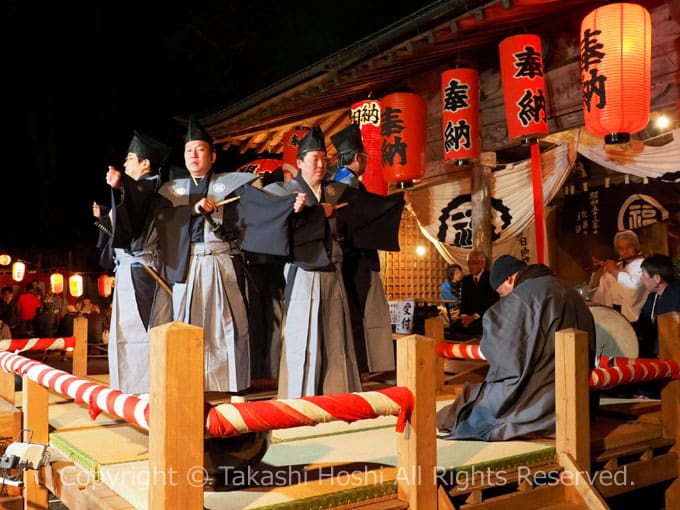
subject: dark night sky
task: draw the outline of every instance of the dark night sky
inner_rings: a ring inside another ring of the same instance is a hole
[[[181,131],[171,117],[227,105],[301,69],[425,6],[429,1],[410,2],[406,5],[389,1],[297,2],[192,0],[178,7],[165,2],[119,1],[6,0],[0,26],[3,54],[5,142],[1,185],[4,215],[0,226],[0,249],[19,252],[30,258],[31,252],[89,248],[97,238],[90,214],[92,200],[108,203],[108,189],[103,179],[108,164],[120,167],[133,129],[138,129],[169,143],[177,143]]]

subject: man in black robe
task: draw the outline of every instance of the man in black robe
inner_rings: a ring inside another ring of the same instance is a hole
[[[591,364],[594,359],[595,345],[595,330],[593,318],[585,301],[576,291],[556,278],[547,266],[540,264],[525,267],[522,262],[508,255],[502,255],[491,268],[490,285],[504,297],[485,312],[483,319],[483,333],[479,345],[490,366],[485,381],[477,384],[466,384],[461,395],[450,405],[440,410],[437,416],[438,429],[449,439],[507,440],[524,436],[550,435],[555,433],[555,390],[554,361],[555,332],[569,328],[575,328],[588,332]]]

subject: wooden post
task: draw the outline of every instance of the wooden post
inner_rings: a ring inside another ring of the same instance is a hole
[[[669,380],[661,390],[661,405],[663,434],[664,438],[671,438],[676,442],[671,450],[680,455],[680,380]],[[680,312],[675,311],[661,315],[657,318],[659,345],[660,359],[672,359],[680,364]],[[665,494],[665,508],[680,508],[680,479],[676,478],[667,488]],[[680,472],[680,464],[677,471]]]
[[[76,339],[72,361],[72,375],[79,377],[87,377],[87,361],[88,345],[87,322],[87,318],[83,317],[76,317],[73,322],[73,332]]]
[[[12,372],[7,372],[0,368],[0,398],[2,398],[12,405],[15,406],[15,374]]]
[[[151,329],[150,372],[149,490],[148,509],[180,508],[190,510],[199,510],[203,508],[203,460],[205,427],[204,416],[204,346],[202,328],[178,322],[171,322]]]
[[[581,469],[586,472],[590,472],[590,432],[589,409],[589,380],[590,372],[588,352],[588,334],[584,331],[573,329],[566,329],[555,333],[555,375],[556,397],[556,447],[558,454],[568,454]]]
[[[48,435],[48,389],[24,376],[23,378],[22,395],[23,428],[31,431],[32,435],[26,433],[22,440],[47,445],[49,440]],[[31,510],[45,510],[48,506],[48,490],[43,486],[37,484],[35,480],[35,470],[26,470],[23,475],[24,487],[23,491],[24,503],[24,509]]]
[[[435,342],[435,347],[440,342],[444,341],[444,328],[442,320],[438,316],[426,319],[425,322],[424,332],[426,337],[433,339]],[[445,359],[442,357],[437,355],[435,350],[436,367],[435,378],[435,394],[440,393],[443,391],[445,380],[445,374],[444,369]]]
[[[492,170],[496,163],[496,154],[493,152],[483,152],[481,156],[479,164],[473,166],[472,173],[471,214],[472,242],[472,248],[481,250],[489,257],[491,256],[492,234],[491,196],[490,183]]]
[[[437,490],[435,472],[437,453],[436,444],[435,393],[433,373],[435,369],[435,343],[433,339],[417,335],[412,335],[398,339],[397,346],[397,385],[407,387],[413,392],[415,399],[415,407],[403,433],[398,434],[397,473],[398,497],[401,501],[407,502],[411,510],[429,510],[437,508]]]

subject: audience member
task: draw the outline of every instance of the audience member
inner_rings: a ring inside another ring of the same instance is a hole
[[[38,289],[31,284],[28,284],[25,291],[19,297],[17,301],[18,323],[16,334],[18,338],[23,338],[33,336],[33,322],[38,310],[41,306],[41,302],[38,296]]]
[[[592,297],[593,303],[611,307],[619,311],[631,323],[636,321],[646,297],[647,293],[641,282],[641,266],[643,258],[640,252],[640,243],[637,235],[632,230],[624,230],[614,235],[614,245],[619,260],[600,260],[593,257],[593,265],[596,269],[591,280],[591,288],[598,286]]]
[[[447,267],[445,275],[445,281],[441,284],[440,297],[446,310],[449,321],[456,319],[459,313],[463,275],[463,271],[461,266],[457,264],[452,264]]]
[[[18,313],[16,300],[14,298],[14,293],[11,286],[6,286],[2,288],[2,295],[0,298],[0,320],[9,327],[13,334],[18,322]]]
[[[73,336],[73,322],[75,318],[79,315],[77,311],[75,306],[69,304],[66,308],[66,314],[64,315],[59,323],[57,333],[59,337],[68,337]]]
[[[640,341],[640,357],[658,357],[659,353],[657,321],[658,316],[671,311],[680,311],[680,280],[676,279],[672,258],[665,255],[655,254],[644,259],[641,265],[641,281],[648,294],[640,312],[638,321],[634,325]]]
[[[469,338],[481,335],[482,331],[482,318],[486,310],[498,300],[498,295],[489,283],[489,272],[487,268],[487,257],[481,250],[473,249],[468,255],[467,259],[469,274],[463,277],[461,287],[460,317],[452,325],[450,329],[454,338]]]
[[[491,271],[491,280],[502,298],[488,309],[483,317],[483,333],[479,345],[490,366],[484,382],[473,384],[466,383],[460,396],[450,405],[443,408],[437,415],[438,428],[447,435],[446,439],[479,439],[488,441],[505,440],[526,436],[555,434],[555,411],[554,338],[557,331],[568,328],[576,328],[588,332],[591,365],[594,360],[595,344],[594,320],[584,299],[573,289],[556,278],[547,266],[538,264],[525,267],[523,262],[505,254],[495,262]]]

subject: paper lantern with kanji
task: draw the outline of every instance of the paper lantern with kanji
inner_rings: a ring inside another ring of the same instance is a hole
[[[480,158],[481,144],[479,132],[479,82],[477,69],[459,68],[445,71],[441,74],[442,112],[444,159],[454,161],[458,164],[465,164]]]
[[[499,53],[502,83],[508,134],[509,140],[525,140],[549,133],[547,121],[545,89],[542,56],[541,39],[536,35],[526,34],[508,37],[499,44]]]
[[[351,107],[350,114],[351,121],[359,126],[364,147],[365,152],[369,157],[364,174],[361,176],[361,180],[368,191],[382,195],[387,195],[388,187],[383,175],[381,159],[381,146],[382,140],[380,132],[380,122],[381,106],[380,101],[373,99],[368,99],[354,103]]]
[[[50,276],[50,288],[51,292],[55,294],[59,294],[63,292],[64,283],[64,279],[63,274],[59,273],[52,273]]]
[[[98,279],[98,292],[101,297],[107,298],[111,295],[112,291],[113,283],[113,277],[109,277],[108,275],[101,275]]]
[[[18,282],[22,281],[25,275],[25,271],[26,267],[24,262],[18,261],[12,265],[12,279]]]
[[[651,75],[651,21],[649,12],[641,5],[625,3],[612,3],[594,10],[583,19],[581,26],[580,62],[585,127],[592,134],[605,137],[605,143],[622,143],[628,141],[631,133],[639,132],[646,127],[649,118]]]
[[[69,290],[70,294],[74,297],[78,297],[82,296],[84,290],[84,286],[83,279],[82,275],[77,274],[73,275],[69,278]]]
[[[296,128],[285,133],[283,137],[283,168],[284,172],[295,177],[298,171],[297,164],[297,156],[299,143],[306,135],[311,130],[306,127],[296,127]]]
[[[393,183],[402,188],[411,186],[413,181],[423,177],[425,170],[426,105],[424,99],[415,93],[405,92],[399,92],[386,95],[381,102],[381,134],[382,138],[381,151],[381,158],[384,178],[389,183]]]

